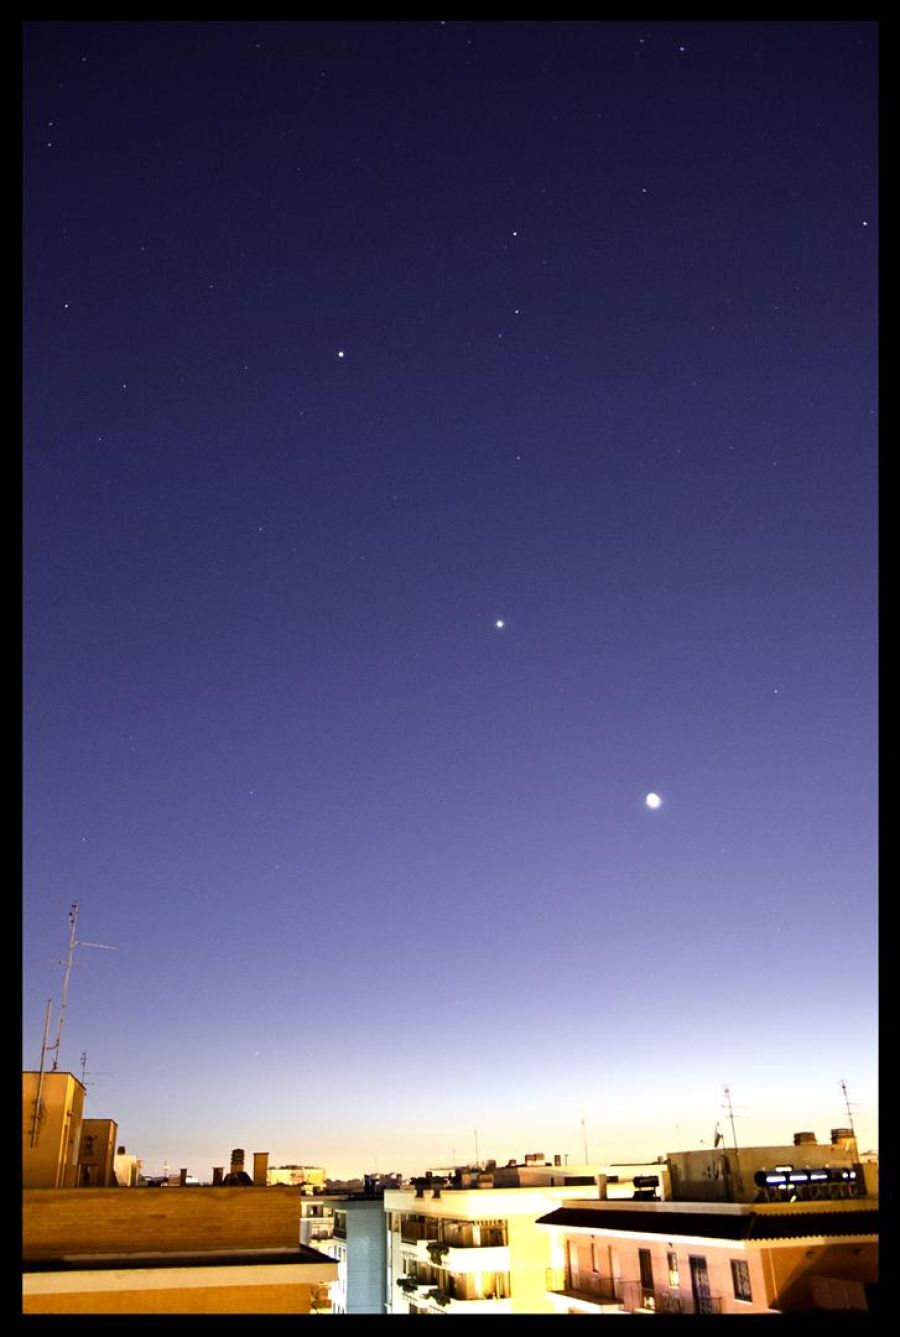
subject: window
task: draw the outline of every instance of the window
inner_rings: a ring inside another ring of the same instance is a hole
[[[592,1271],[596,1274],[600,1272],[600,1260],[597,1240],[593,1237],[591,1239],[591,1263]]]
[[[653,1288],[652,1255],[650,1249],[638,1249],[638,1255],[641,1285],[644,1292],[648,1291],[652,1292]]]
[[[734,1295],[735,1299],[746,1301],[752,1301],[752,1295],[748,1262],[744,1260],[731,1260],[731,1267]]]
[[[678,1287],[680,1284],[677,1255],[673,1250],[667,1253],[668,1280],[671,1287]]]

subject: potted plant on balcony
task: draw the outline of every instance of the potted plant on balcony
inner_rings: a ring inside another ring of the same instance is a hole
[[[418,1288],[419,1283],[415,1279],[406,1276],[402,1276],[397,1279],[397,1285],[405,1294],[410,1295],[414,1293]]]
[[[449,1295],[437,1288],[433,1288],[427,1292],[427,1297],[435,1302],[442,1307],[449,1305],[451,1297]]]
[[[439,1266],[449,1251],[449,1246],[438,1243],[429,1243],[426,1247],[430,1260],[434,1265]]]

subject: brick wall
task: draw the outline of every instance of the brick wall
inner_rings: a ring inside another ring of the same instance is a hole
[[[241,1188],[89,1189],[30,1189],[23,1192],[23,1252],[26,1261],[59,1257],[66,1254],[130,1253],[148,1251],[175,1251],[297,1247],[299,1239],[300,1192],[291,1188]]]

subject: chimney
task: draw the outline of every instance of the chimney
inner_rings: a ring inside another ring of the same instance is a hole
[[[117,1155],[126,1155],[126,1149],[124,1145],[117,1146]]]
[[[212,1186],[220,1186],[223,1184],[224,1172],[224,1167],[219,1166],[213,1167],[212,1174]]]
[[[853,1130],[848,1128],[837,1128],[830,1131],[831,1146],[837,1145],[841,1142],[848,1140],[855,1140]]]
[[[179,1183],[182,1187],[186,1185],[187,1178],[188,1172],[187,1168],[181,1168],[179,1172]]]
[[[561,1154],[554,1154],[553,1162],[554,1166],[561,1166],[562,1162]]]
[[[243,1149],[234,1149],[231,1154],[230,1174],[240,1174],[244,1169],[245,1153]]]
[[[253,1155],[253,1182],[254,1186],[263,1187],[267,1186],[269,1152],[255,1152]]]
[[[817,1140],[815,1133],[810,1131],[797,1132],[793,1136],[793,1145],[798,1146],[809,1144],[816,1144]]]

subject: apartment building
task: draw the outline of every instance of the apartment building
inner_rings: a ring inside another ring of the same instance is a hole
[[[657,1165],[630,1166],[630,1174],[608,1174],[601,1179],[599,1202],[567,1202],[537,1223],[551,1234],[553,1258],[546,1282],[557,1313],[677,1312],[694,1314],[791,1312],[814,1308],[864,1309],[877,1277],[877,1162],[861,1160],[852,1128],[835,1128],[825,1144],[809,1131],[794,1134],[791,1144],[727,1148],[720,1133],[711,1147],[671,1153]]]
[[[328,1287],[338,1278],[337,1262],[297,1243],[300,1190],[248,1187],[173,1188],[164,1193],[123,1188],[29,1189],[23,1194],[24,1314],[302,1314],[328,1307]]]
[[[81,1139],[85,1094],[85,1086],[73,1074],[65,1072],[24,1071],[23,1076],[22,1105],[23,1109],[22,1140],[23,1188],[59,1188],[76,1186],[78,1175],[78,1155]]]
[[[335,1259],[338,1264],[338,1276],[331,1288],[332,1312],[336,1314],[384,1314],[386,1295],[386,1240],[385,1217],[382,1194],[351,1196],[335,1204],[333,1210],[333,1231],[331,1239],[321,1241],[317,1246],[321,1252]]]
[[[684,1202],[567,1201],[540,1219],[537,1226],[552,1238],[552,1262],[547,1274],[547,1293],[557,1313],[682,1313],[695,1315],[792,1313],[819,1308],[866,1309],[877,1274],[878,1211],[875,1198],[841,1198],[829,1200],[744,1203]]]
[[[386,1308],[389,1313],[429,1315],[450,1314],[554,1313],[556,1308],[547,1291],[546,1274],[551,1261],[551,1238],[536,1226],[537,1219],[568,1199],[598,1199],[598,1179],[585,1167],[537,1164],[535,1155],[527,1167],[512,1162],[496,1174],[497,1179],[518,1182],[502,1187],[495,1184],[495,1172],[477,1168],[454,1171],[451,1176],[428,1175],[407,1188],[384,1192],[387,1239],[386,1278]]]
[[[84,1187],[111,1187],[117,1184],[115,1170],[117,1130],[116,1121],[109,1119],[94,1119],[84,1118],[82,1124],[77,1170],[77,1185]]]

